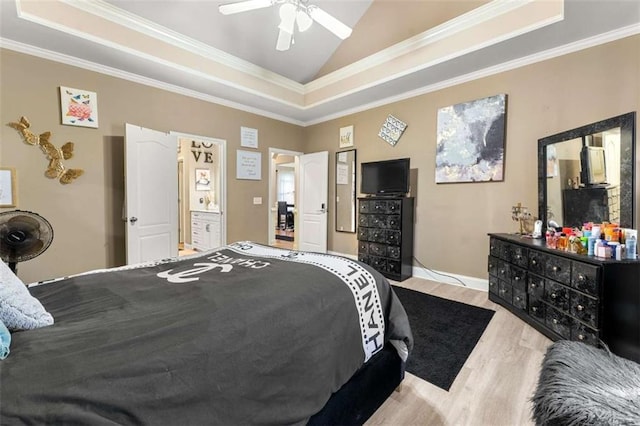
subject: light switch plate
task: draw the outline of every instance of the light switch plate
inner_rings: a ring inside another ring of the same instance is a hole
[[[256,205],[261,205],[262,203],[262,197],[254,197],[253,200],[253,204]]]

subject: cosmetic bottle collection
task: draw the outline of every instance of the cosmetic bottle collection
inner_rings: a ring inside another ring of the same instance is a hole
[[[580,229],[567,227],[549,228],[546,233],[546,246],[550,248],[602,258],[619,260],[628,259],[637,259],[637,229],[621,228],[616,224],[609,223],[595,224],[590,222],[584,224]]]

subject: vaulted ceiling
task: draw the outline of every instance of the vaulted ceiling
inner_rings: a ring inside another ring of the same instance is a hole
[[[296,33],[292,47],[283,53],[275,49],[278,32],[278,5],[228,16],[218,13],[221,1],[161,0],[0,0],[0,46],[177,92],[301,125],[308,125],[487,75],[635,34],[640,33],[640,1],[634,0],[336,0],[308,0],[354,29],[351,36],[343,41],[316,23],[305,33]]]

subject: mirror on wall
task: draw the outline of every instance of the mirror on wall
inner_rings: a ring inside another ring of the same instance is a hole
[[[635,227],[635,193],[634,189],[635,175],[634,161],[635,157],[635,128],[636,112],[631,112],[543,138],[538,140],[538,165],[539,217],[546,226],[580,227],[585,222],[608,222],[617,223],[622,227],[631,228]]]
[[[335,180],[335,207],[335,215],[336,231],[356,233],[356,149],[336,153]]]

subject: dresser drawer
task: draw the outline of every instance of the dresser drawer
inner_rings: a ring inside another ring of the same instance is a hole
[[[368,227],[369,225],[369,218],[373,215],[364,214],[360,214],[358,220],[358,225],[361,227]]]
[[[571,260],[551,255],[547,255],[545,262],[545,273],[546,277],[550,278],[563,284],[569,285],[571,277]]]
[[[533,298],[530,295],[528,303],[528,313],[535,319],[543,323],[545,322],[545,311],[546,305],[541,299]]]
[[[490,238],[490,254],[495,257],[502,259],[507,260],[506,255],[506,243],[503,242],[494,238]]]
[[[545,266],[546,256],[541,252],[530,250],[529,249],[528,258],[529,271],[541,275],[545,275]]]
[[[513,306],[522,310],[527,311],[527,292],[523,289],[519,289],[514,287],[512,290],[512,302]]]
[[[400,259],[401,257],[401,250],[399,246],[387,246],[387,257],[394,259]]]
[[[383,257],[387,257],[387,246],[386,246],[382,244],[370,243],[368,245],[368,253],[372,255]]]
[[[570,289],[567,287],[556,282],[547,279],[545,282],[544,295],[544,300],[555,307],[564,311],[569,312]]]
[[[378,270],[382,271],[386,271],[387,267],[387,260],[384,258],[376,256],[371,256],[370,254],[369,259],[369,265]]]
[[[401,241],[401,231],[387,230],[386,233],[386,243],[390,245],[399,246]]]
[[[531,297],[541,299],[544,295],[544,278],[539,276],[535,275],[529,273],[527,277],[527,292]]]
[[[545,324],[551,329],[561,336],[566,339],[571,339],[571,331],[573,323],[572,319],[566,315],[562,312],[557,310],[550,306],[547,305],[545,315]]]
[[[372,213],[375,211],[374,208],[374,201],[372,200],[360,200],[359,205],[359,209],[360,213]]]
[[[493,275],[490,275],[488,280],[489,292],[498,295],[499,293],[499,281],[497,277]]]
[[[358,246],[358,253],[364,253],[364,254],[368,253],[368,249],[369,243],[365,241],[359,241]]]
[[[527,272],[526,270],[516,266],[510,265],[510,274],[511,284],[516,288],[526,293],[527,279]]]
[[[358,240],[363,241],[370,241],[369,234],[369,228],[363,227],[359,227],[358,230]]]
[[[397,213],[401,211],[401,202],[398,200],[390,200],[388,201],[387,202],[387,206],[385,212],[388,213]]]
[[[573,291],[571,292],[570,311],[571,315],[572,315],[583,322],[594,328],[598,328],[598,299]]]
[[[528,250],[521,246],[510,244],[506,244],[506,254],[507,260],[516,265],[522,268],[528,268],[528,258],[527,254]]]
[[[572,269],[571,285],[573,288],[596,297],[599,295],[598,283],[600,278],[600,268],[596,265],[592,265],[580,262],[573,262]]]
[[[573,325],[571,331],[571,339],[576,341],[580,341],[594,346],[599,346],[599,335],[597,331],[580,323],[576,321]]]
[[[368,226],[376,228],[380,228],[383,229],[387,227],[387,216],[385,215],[375,214],[373,215],[369,215],[369,221],[368,219],[369,224]]]
[[[499,289],[498,296],[510,304],[512,303],[512,297],[513,291],[512,287],[510,283],[502,280],[499,280]]]
[[[498,274],[498,268],[501,261],[497,258],[491,255],[488,258],[488,273],[491,275],[497,276]]]
[[[386,218],[387,224],[387,228],[389,229],[396,230],[400,230],[401,228],[401,216],[399,215],[388,215]]]

